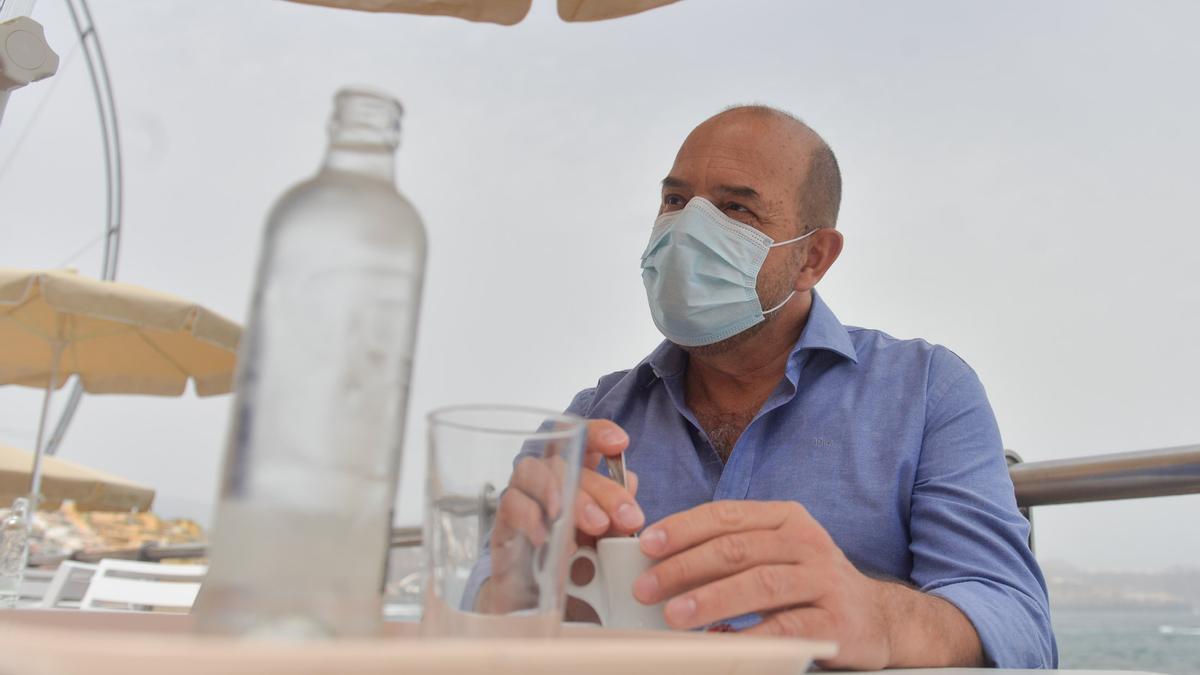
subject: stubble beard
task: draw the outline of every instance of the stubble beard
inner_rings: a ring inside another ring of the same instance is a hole
[[[764,316],[764,320],[739,333],[720,341],[707,345],[689,346],[677,345],[688,354],[701,357],[721,355],[737,349],[753,339],[773,321],[779,317],[786,305]],[[764,289],[767,296],[773,298],[774,302],[768,308],[776,306],[786,298],[793,299],[788,295],[794,291],[794,281],[800,264],[802,264],[807,247],[801,245],[790,262],[782,278],[769,284],[769,288]]]
[[[676,345],[690,355],[703,357],[720,355],[737,349],[754,338],[778,313],[764,316],[764,320],[745,330],[730,337],[712,344],[692,346]]]

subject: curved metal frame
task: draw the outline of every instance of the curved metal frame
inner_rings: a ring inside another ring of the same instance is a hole
[[[99,37],[87,0],[65,0],[86,58],[102,131],[106,184],[106,213],[101,278],[105,280],[115,280],[119,254],[123,212],[123,172],[118,119],[108,69]],[[83,392],[81,382],[77,378],[46,446],[46,455],[55,454],[80,403]]]

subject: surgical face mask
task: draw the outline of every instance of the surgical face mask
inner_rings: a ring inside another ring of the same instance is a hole
[[[694,197],[680,210],[661,215],[656,221],[648,244],[641,258],[642,275],[654,323],[668,340],[683,346],[698,346],[712,344],[733,336],[765,320],[765,316],[780,309],[795,293],[794,289],[780,304],[764,311],[756,290],[757,276],[770,249],[800,241],[813,234],[814,230],[788,241],[775,242],[767,235],[722,213],[714,204],[701,197]]]

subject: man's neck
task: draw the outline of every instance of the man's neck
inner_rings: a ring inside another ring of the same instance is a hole
[[[690,354],[686,376],[686,390],[689,405],[702,405],[728,411],[762,403],[784,375],[793,348],[806,324],[812,308],[812,292],[796,294],[785,306],[754,335],[728,350],[712,354],[705,354],[702,349]]]

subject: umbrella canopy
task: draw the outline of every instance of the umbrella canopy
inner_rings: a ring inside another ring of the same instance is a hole
[[[57,509],[65,499],[73,500],[79,510],[112,511],[127,511],[133,509],[149,511],[155,494],[153,489],[114,475],[54,457],[44,459],[42,490],[45,499],[38,506],[48,509]],[[0,505],[28,493],[33,453],[0,444]]]
[[[473,21],[488,22],[509,25],[517,23],[526,16],[531,6],[531,0],[292,0],[297,2],[364,11],[453,16]],[[557,0],[559,16],[567,21],[592,21],[618,18],[676,2],[678,0]]]
[[[84,390],[93,393],[133,393],[173,396],[182,395],[190,378],[201,397],[231,391],[240,329],[236,323],[188,301],[132,285],[84,278],[70,271],[41,271],[0,268],[0,383],[45,388],[29,490],[34,504],[38,504],[45,425],[51,393],[71,375],[78,376]]]
[[[121,393],[178,396],[184,392],[191,378],[198,396],[228,393],[232,387],[237,345],[241,330],[237,324],[189,301],[124,283],[90,279],[68,271],[40,271],[0,268],[0,383],[46,388],[53,376],[55,388],[61,387],[69,375],[78,375],[85,390],[91,393]]]

